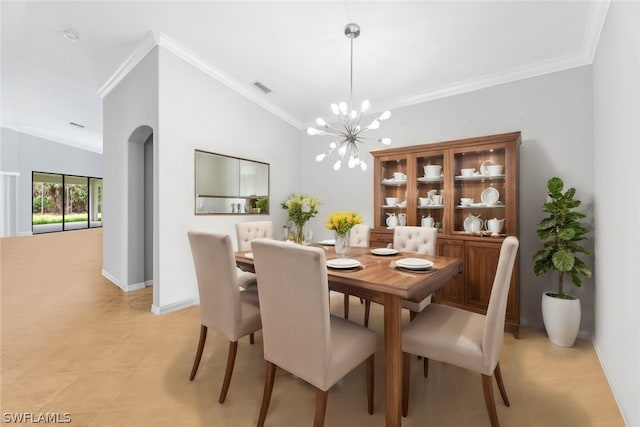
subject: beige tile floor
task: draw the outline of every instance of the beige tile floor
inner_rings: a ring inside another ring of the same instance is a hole
[[[1,405],[4,422],[5,413],[69,413],[73,426],[254,426],[258,417],[264,374],[260,333],[252,347],[245,338],[240,342],[235,370],[226,404],[216,403],[226,360],[227,342],[214,332],[210,332],[199,373],[193,382],[188,381],[199,332],[199,307],[194,307],[161,316],[151,314],[151,288],[125,294],[101,276],[102,230],[97,229],[0,240],[1,274]],[[523,328],[520,340],[506,334],[501,366],[512,407],[505,408],[496,392],[499,418],[502,426],[542,426],[546,427],[623,426],[623,421],[590,341],[579,340],[573,348],[560,348],[548,342],[543,331]],[[422,378],[419,361],[414,358],[409,416],[403,420],[403,426],[489,426],[479,376],[455,367],[432,361],[429,380]],[[376,353],[376,385],[375,414],[367,415],[363,368],[358,368],[331,389],[325,426],[384,426],[383,379],[383,351]],[[313,417],[314,389],[283,371],[278,371],[267,425],[293,427],[310,425]],[[371,328],[382,333],[382,313],[379,306],[372,305]],[[361,323],[363,309],[356,298],[352,298],[351,318]],[[342,295],[332,297],[332,312],[341,315]]]

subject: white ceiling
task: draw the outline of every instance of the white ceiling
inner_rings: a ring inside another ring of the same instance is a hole
[[[59,2],[1,1],[2,63],[1,124],[5,127],[96,151],[102,152],[102,99],[118,76],[117,71],[135,51],[151,40],[186,58],[192,58],[202,68],[300,129],[311,123],[316,116],[327,116],[330,103],[349,99],[349,41],[342,32],[346,23],[357,22],[363,30],[354,43],[354,104],[367,97],[375,112],[591,63],[608,7],[608,1],[480,1],[456,2],[414,1],[357,1],[157,2],[145,1]],[[79,33],[80,41],[71,43],[60,35],[68,27]],[[251,85],[258,80],[274,91],[266,96]],[[69,122],[84,124],[84,129],[71,126]]]

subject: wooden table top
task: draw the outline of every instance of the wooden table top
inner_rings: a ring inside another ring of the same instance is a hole
[[[355,296],[370,297],[374,294],[392,294],[404,298],[418,301],[437,290],[462,271],[462,260],[457,258],[424,255],[412,252],[404,252],[391,256],[382,256],[371,254],[371,248],[350,247],[349,258],[357,260],[362,264],[362,268],[351,270],[344,270],[327,268],[329,282],[332,289],[341,291],[347,290]],[[434,267],[427,272],[411,272],[404,270],[400,270],[391,266],[393,262],[403,258],[420,258],[429,260],[434,263]],[[253,259],[246,256],[250,251],[236,252],[236,261],[239,267],[246,271],[253,271]],[[316,246],[324,249],[327,260],[336,258],[334,248],[330,246]]]

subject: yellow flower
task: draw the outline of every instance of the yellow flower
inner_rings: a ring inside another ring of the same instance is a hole
[[[346,234],[353,226],[362,222],[362,217],[355,212],[343,211],[338,211],[330,214],[325,223],[327,229],[336,231],[337,234],[342,235]]]

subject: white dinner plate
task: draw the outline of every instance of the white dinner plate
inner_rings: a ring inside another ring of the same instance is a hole
[[[318,244],[328,246],[334,246],[335,244],[335,239],[326,239],[328,240],[323,240],[318,242]]]
[[[253,259],[254,257],[252,252],[249,252],[244,255],[246,258]]]
[[[482,202],[487,204],[488,205],[493,205],[497,203],[499,199],[499,193],[497,189],[493,187],[489,187],[484,190],[483,190],[481,194],[481,198]]]
[[[336,259],[327,260],[327,266],[331,268],[340,269],[348,269],[358,267],[362,264],[357,260],[346,258],[338,258]]]
[[[489,173],[487,169],[487,166],[496,164],[490,160],[487,160],[482,163],[480,167],[480,173],[483,175],[489,175]]]
[[[419,258],[404,258],[395,261],[396,265],[403,268],[407,269],[422,270],[430,268],[434,265],[431,261]]]
[[[398,253],[398,251],[394,249],[390,248],[375,248],[371,250],[372,254],[385,256],[390,255],[394,255]]]

